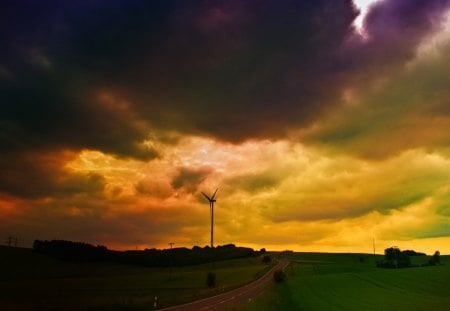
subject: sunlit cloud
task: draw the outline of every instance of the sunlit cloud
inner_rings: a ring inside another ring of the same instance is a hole
[[[360,13],[356,18],[353,23],[355,27],[357,32],[362,36],[366,35],[364,27],[364,20],[371,6],[375,4],[380,1],[387,1],[385,0],[353,0],[354,3],[358,9],[359,9]]]

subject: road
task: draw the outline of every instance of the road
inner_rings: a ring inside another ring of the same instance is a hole
[[[256,296],[264,290],[273,280],[273,274],[276,269],[285,269],[289,263],[288,261],[281,261],[276,265],[263,276],[255,281],[244,286],[222,294],[210,297],[185,304],[162,309],[159,310],[164,311],[194,311],[219,310],[225,307],[229,307],[236,304],[242,303]]]

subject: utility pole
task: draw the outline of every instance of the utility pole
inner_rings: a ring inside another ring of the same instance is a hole
[[[170,251],[170,256],[169,263],[170,267],[169,268],[169,279],[172,280],[172,251]],[[170,250],[174,249],[173,248],[173,245],[176,243],[172,242],[171,242],[167,244],[171,245],[170,246]]]
[[[7,246],[10,247],[12,246],[17,247],[18,242],[18,238],[14,236],[8,236],[6,240]]]

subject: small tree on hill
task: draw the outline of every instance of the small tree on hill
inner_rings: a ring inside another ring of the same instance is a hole
[[[435,265],[440,264],[440,252],[438,251],[437,250],[429,261],[430,266],[431,265]]]
[[[284,281],[286,277],[286,275],[284,271],[280,269],[277,269],[274,273],[274,278],[275,282],[279,283]]]
[[[411,266],[411,262],[409,257],[407,253],[403,252],[402,253],[398,247],[391,247],[386,249],[385,250],[385,257],[383,261],[377,262],[377,266],[379,267],[388,268],[398,268],[409,267]]]
[[[216,274],[213,272],[208,272],[207,274],[206,281],[206,285],[210,288],[215,288],[216,286]]]

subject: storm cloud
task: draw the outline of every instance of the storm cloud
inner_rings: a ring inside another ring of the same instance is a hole
[[[370,11],[365,24],[368,40],[355,35],[353,22],[358,13],[351,1],[227,1],[202,1],[190,2],[168,1],[115,1],[104,2],[45,2],[21,1],[7,4],[2,11],[3,46],[7,46],[3,53],[1,68],[9,75],[1,80],[2,123],[2,145],[11,147],[57,145],[76,149],[87,148],[98,149],[109,153],[151,159],[156,152],[137,147],[151,128],[190,132],[235,142],[251,138],[281,137],[291,128],[301,128],[313,122],[330,106],[337,105],[343,88],[367,71],[394,68],[412,57],[416,43],[438,24],[439,16],[449,1],[384,1]],[[103,101],[101,94],[109,94],[109,104]]]

